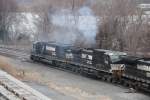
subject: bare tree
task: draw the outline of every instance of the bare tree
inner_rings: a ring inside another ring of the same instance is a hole
[[[39,30],[37,36],[37,40],[39,40],[38,38],[39,36],[41,40],[48,40],[48,38],[52,31],[55,29],[53,25],[51,25],[51,16],[55,10],[55,8],[58,12],[59,9],[66,9],[67,7],[68,12],[70,9],[71,15],[75,16],[74,17],[74,22],[77,23],[78,19],[78,10],[82,4],[84,0],[57,0],[53,1],[55,0],[42,0],[44,1],[38,0],[34,0],[32,7],[31,6],[31,11],[32,11],[38,14],[40,18],[39,23],[38,25],[37,23],[37,26]],[[70,20],[67,18],[71,17],[66,15],[66,19],[68,19],[67,21],[68,21]],[[71,22],[68,22],[68,23],[69,24]]]
[[[33,2],[32,9],[29,10],[37,14],[38,14],[39,18],[39,24],[38,22],[37,26],[39,30],[38,33],[36,37],[37,37],[37,40],[41,39],[42,40],[47,40],[48,38],[48,36],[51,30],[51,20],[50,16],[52,12],[52,6],[50,0],[42,0],[44,1],[38,0],[36,0]]]
[[[143,35],[145,32],[143,31],[148,29],[149,28],[145,29],[143,28],[148,25],[148,24],[144,22],[142,10],[137,8],[136,2],[133,1],[135,0],[111,0],[111,2],[107,3],[107,10],[104,10],[102,17],[102,24],[100,25],[99,32],[97,35],[97,39],[98,45],[100,48],[109,49],[119,50],[121,51],[126,50],[134,52],[136,52],[139,47],[139,44],[141,44],[141,41],[138,40],[142,37],[143,38],[144,38]]]
[[[9,14],[16,11],[17,7],[17,5],[15,1],[13,0],[1,0],[0,3],[0,37],[3,42],[9,41],[8,40],[9,36],[8,33],[9,23],[8,18]]]

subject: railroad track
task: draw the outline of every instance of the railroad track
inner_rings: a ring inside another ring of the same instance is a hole
[[[0,92],[0,100],[7,100],[7,97],[6,97],[2,94]],[[0,87],[0,89],[1,89],[1,88]]]
[[[0,84],[0,100],[20,100],[18,97],[6,89],[2,86]]]
[[[29,59],[29,55],[30,56],[29,52],[28,52],[24,50],[12,48],[6,47],[0,47],[0,54],[3,55],[8,56],[12,56],[16,58],[23,59]]]
[[[0,71],[0,100],[51,100],[51,99],[47,97],[35,90],[28,86],[11,76],[5,72],[1,70]],[[1,55],[10,56],[20,59],[29,59],[30,54],[27,51],[13,48],[4,47],[0,47],[0,53]]]
[[[51,99],[45,96],[37,91],[26,85],[18,80],[7,74],[7,73],[0,70],[0,100],[51,100]]]
[[[27,52],[24,50],[12,48],[2,47],[0,47],[0,54],[5,54],[3,55],[11,56],[15,57],[19,59],[28,59],[29,61],[30,54],[31,53]],[[66,68],[67,69],[55,66],[52,66],[56,69],[57,69],[70,72],[77,73],[85,76],[92,77],[93,79],[93,77],[97,79],[100,79],[94,76],[89,75],[89,73],[87,76],[87,73],[84,73],[78,72],[73,69],[69,69],[69,70]],[[110,79],[106,77],[103,77],[103,78],[99,80],[114,84],[115,85],[122,86],[130,88],[129,85],[129,83],[125,83],[127,82],[120,84],[122,83],[118,83],[114,81],[110,81]],[[141,91],[144,92],[146,91]]]

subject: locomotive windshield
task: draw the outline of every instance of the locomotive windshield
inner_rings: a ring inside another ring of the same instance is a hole
[[[114,63],[118,62],[122,60],[122,57],[126,56],[128,54],[121,52],[108,52],[104,54],[107,54],[110,58],[111,62]]]
[[[110,58],[112,62],[116,62],[120,61],[120,56],[118,55],[110,55]]]

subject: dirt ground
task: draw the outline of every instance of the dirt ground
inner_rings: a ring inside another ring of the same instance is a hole
[[[0,56],[0,67],[7,72],[17,78],[34,88],[41,92],[47,96],[48,96],[55,100],[149,100],[150,98],[150,97],[140,93],[125,93],[129,90],[128,89],[120,86],[117,86],[103,82],[96,80],[77,75],[67,72],[62,71],[57,69],[54,69],[50,67],[47,65],[45,65],[37,63],[23,61],[11,58]]]

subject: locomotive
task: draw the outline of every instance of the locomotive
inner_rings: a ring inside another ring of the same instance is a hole
[[[115,51],[100,49],[80,48],[65,44],[56,43],[50,42],[37,42],[33,44],[33,45],[30,58],[34,61],[43,62],[50,64],[58,68],[64,69],[78,73],[83,74],[89,75],[93,75],[103,80],[115,83],[123,84],[127,86],[132,87],[136,89],[140,89],[145,90],[150,92],[150,61],[146,59],[127,55],[127,54],[128,53]]]

